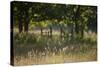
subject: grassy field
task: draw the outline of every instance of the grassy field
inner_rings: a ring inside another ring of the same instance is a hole
[[[40,34],[29,33],[25,33],[17,34],[19,33],[14,33],[13,37],[14,41],[13,39],[14,51],[14,65],[20,65],[37,64],[41,64],[62,63],[77,62],[94,61],[98,60],[97,59],[97,39],[95,34],[94,34],[89,35],[87,33],[83,39],[75,38],[71,39],[71,38],[66,36],[62,38],[58,35],[53,35],[52,38],[51,38],[46,35],[41,36]]]

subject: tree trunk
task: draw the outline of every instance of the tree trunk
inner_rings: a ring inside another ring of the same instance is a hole
[[[75,28],[75,29],[76,34],[79,34],[79,29],[78,20],[80,15],[79,10],[80,12],[80,6],[78,6],[74,16]]]
[[[81,38],[83,38],[84,34],[84,26],[81,26]]]
[[[71,39],[73,39],[74,35],[74,24],[72,24],[71,27]]]
[[[24,23],[24,32],[28,32],[29,26],[29,20],[27,18]]]
[[[28,25],[27,22],[24,26],[24,32],[28,32]]]
[[[52,27],[50,27],[50,37],[52,37]]]
[[[77,22],[75,22],[75,30],[76,34],[79,34],[79,27]]]
[[[22,18],[19,18],[18,27],[19,25],[19,32],[20,34],[23,30],[23,25]]]
[[[62,37],[63,31],[61,26],[60,28],[60,35],[62,39]]]
[[[41,26],[41,37],[43,34],[43,30]]]
[[[29,15],[27,10],[23,13],[25,13],[24,16],[24,32],[28,32],[29,24]]]

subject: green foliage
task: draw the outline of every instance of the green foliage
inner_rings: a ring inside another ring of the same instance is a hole
[[[13,37],[14,43],[15,44],[25,44],[23,45],[27,44],[31,44],[36,43],[36,38],[33,33],[32,35],[31,35],[27,33],[19,33],[21,34],[17,33],[14,33]]]
[[[14,1],[16,2],[12,2],[13,8],[12,7],[13,11],[13,20],[14,26],[18,26],[18,22],[23,23],[27,25],[29,24],[29,28],[30,27],[34,26],[33,27],[39,26],[42,27],[46,27],[54,25],[56,26],[58,25],[63,27],[64,25],[65,27],[69,25],[67,24],[72,24],[73,30],[73,32],[77,32],[81,31],[80,33],[82,36],[83,31],[86,30],[90,29],[91,26],[94,25],[96,26],[93,26],[93,28],[96,32],[97,24],[97,7],[95,6],[90,6],[76,5],[72,5],[58,4],[42,3],[34,3],[24,2],[20,2]],[[22,19],[22,22],[20,22],[20,19]],[[49,21],[49,23],[47,22],[45,21]],[[29,19],[29,21],[26,20]]]

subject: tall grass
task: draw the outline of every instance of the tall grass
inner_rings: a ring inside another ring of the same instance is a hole
[[[46,35],[42,36],[37,34],[29,33],[14,33],[13,37],[14,41],[13,39],[14,43],[13,41],[14,47],[14,64],[17,65],[35,64],[39,64],[54,63],[59,63],[72,62],[87,61],[95,61],[97,58],[97,48],[96,37],[94,41],[94,39],[89,37],[87,38],[80,39],[78,38],[68,39],[68,37],[61,38],[59,35],[53,35],[52,38],[51,38]]]

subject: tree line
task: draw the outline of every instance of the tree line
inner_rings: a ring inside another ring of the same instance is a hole
[[[71,28],[71,35],[73,38],[74,34],[79,35],[82,37],[84,36],[84,32],[85,30],[89,30],[89,29],[93,31],[97,32],[97,7],[95,6],[79,5],[74,5],[58,4],[44,3],[40,3],[34,2],[36,3],[28,2],[22,2],[14,1],[10,4],[12,5],[12,9],[11,7],[13,14],[13,25],[18,27],[19,31],[19,33],[24,32],[22,31],[27,32],[28,32],[29,28],[29,25],[31,21],[34,22],[39,25],[39,26],[41,30],[41,35],[43,31],[43,26],[45,25],[40,22],[42,21],[46,23],[50,30],[50,32],[49,32],[52,37],[52,27],[53,25],[57,26],[58,25],[60,29],[61,35],[64,34],[64,30],[63,28],[67,26],[70,26]],[[48,23],[44,21],[49,21]]]

